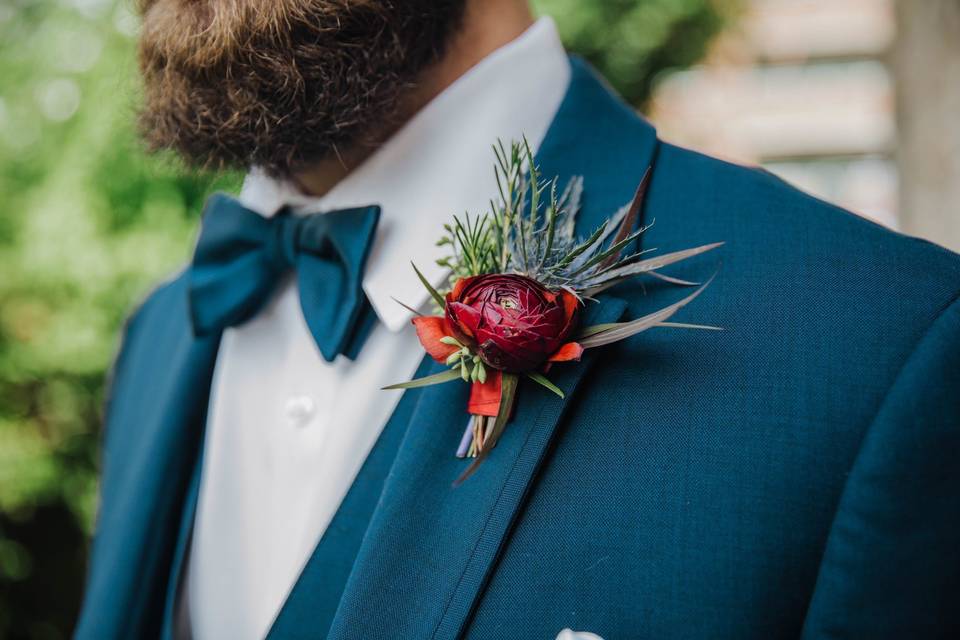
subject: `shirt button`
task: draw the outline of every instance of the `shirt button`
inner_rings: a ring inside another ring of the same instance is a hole
[[[311,397],[304,395],[299,396],[294,396],[288,399],[285,408],[285,414],[290,424],[295,427],[301,427],[306,426],[316,412],[316,406],[314,401]]]

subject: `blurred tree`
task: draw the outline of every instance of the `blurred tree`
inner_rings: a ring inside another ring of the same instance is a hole
[[[604,0],[589,2],[581,0],[532,0],[535,7],[543,13],[554,16],[566,46],[592,63],[629,102],[642,108],[649,98],[655,81],[661,73],[693,64],[702,58],[711,39],[737,12],[741,0]]]
[[[215,181],[181,174],[170,159],[143,157],[131,127],[136,90],[131,38],[136,24],[126,2],[86,0],[67,3],[34,1],[0,5],[0,168],[0,398],[0,637],[66,638],[73,623],[84,578],[86,549],[94,514],[97,453],[104,373],[116,348],[116,335],[126,311],[157,279],[188,257],[200,202]],[[235,187],[236,177],[224,177],[218,184]]]
[[[137,25],[130,0],[8,0],[0,5],[0,361],[0,638],[60,638],[69,636],[80,600],[88,539],[93,527],[103,382],[124,316],[155,282],[188,259],[203,198],[214,188],[236,189],[239,175],[197,176],[182,171],[171,157],[144,157],[132,125],[137,93],[133,40]],[[649,93],[652,79],[663,68],[694,62],[723,19],[726,6],[710,0],[609,0],[587,3],[576,0],[540,0],[537,7],[555,16],[569,45],[595,63],[628,98],[639,105]]]

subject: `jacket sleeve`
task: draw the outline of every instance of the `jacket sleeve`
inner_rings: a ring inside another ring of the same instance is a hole
[[[960,637],[960,301],[954,300],[932,325],[902,367],[865,436],[838,505],[803,628],[802,639],[845,638],[935,638]]]

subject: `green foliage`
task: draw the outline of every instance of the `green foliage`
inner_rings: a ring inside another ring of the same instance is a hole
[[[618,211],[613,213],[586,239],[575,236],[575,223],[583,190],[583,179],[578,176],[571,179],[562,193],[558,195],[556,178],[548,181],[542,177],[529,143],[511,142],[509,152],[500,140],[493,148],[496,161],[495,170],[500,200],[491,204],[491,212],[474,217],[454,218],[453,224],[444,226],[446,233],[438,244],[449,247],[452,254],[437,262],[451,269],[451,286],[458,278],[493,273],[515,273],[529,277],[553,289],[565,288],[581,296],[588,297],[622,278],[633,265],[641,264],[642,252],[622,254],[646,229],[633,230],[634,217],[627,214],[639,207],[640,198],[635,198],[636,208],[627,203]],[[436,298],[435,293],[418,270],[418,276]]]
[[[666,70],[689,66],[702,58],[709,40],[719,31],[742,4],[742,0],[534,0],[534,5],[539,11],[556,17],[561,36],[569,49],[581,55],[598,68],[617,90],[631,103],[640,106],[644,105],[650,96],[654,82],[659,74]]]
[[[460,278],[492,272],[497,269],[498,259],[492,235],[491,219],[489,215],[470,216],[469,212],[462,217],[454,215],[452,224],[444,224],[444,233],[436,245],[448,247],[452,254],[436,261],[437,264],[450,270],[451,274],[450,279],[451,284]]]
[[[0,4],[0,637],[65,637],[73,623],[83,579],[86,544],[93,525],[104,374],[114,354],[122,319],[159,279],[172,272],[189,257],[202,201],[215,188],[236,189],[240,176],[191,176],[168,157],[145,157],[132,129],[137,98],[133,0],[6,0]],[[721,4],[703,0],[540,0],[537,7],[554,15],[567,42],[593,62],[635,103],[644,100],[655,74],[662,68],[694,61],[722,17]]]
[[[0,6],[0,312],[0,637],[61,637],[70,627],[83,577],[83,558],[95,511],[97,454],[104,374],[115,352],[119,327],[127,311],[158,280],[188,258],[203,197],[214,186],[210,178],[186,176],[170,158],[145,158],[132,131],[136,90],[131,34],[134,23],[126,2],[29,3]],[[51,594],[62,585],[70,585],[62,601],[34,600],[32,594]],[[67,548],[74,554],[69,561],[51,567],[47,561]],[[59,522],[56,536],[37,530],[40,522]],[[235,187],[236,177],[219,180],[224,187]]]

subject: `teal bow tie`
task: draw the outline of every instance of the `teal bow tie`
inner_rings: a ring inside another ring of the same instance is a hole
[[[215,194],[209,198],[205,207],[201,230],[190,273],[190,306],[194,330],[197,335],[206,335],[249,320],[264,306],[282,276],[292,269],[296,271],[302,310],[308,327],[325,359],[332,362],[341,352],[352,357],[372,324],[373,315],[362,289],[362,276],[380,214],[378,205],[296,217],[285,209],[270,219],[244,208],[237,200],[223,194]]]

